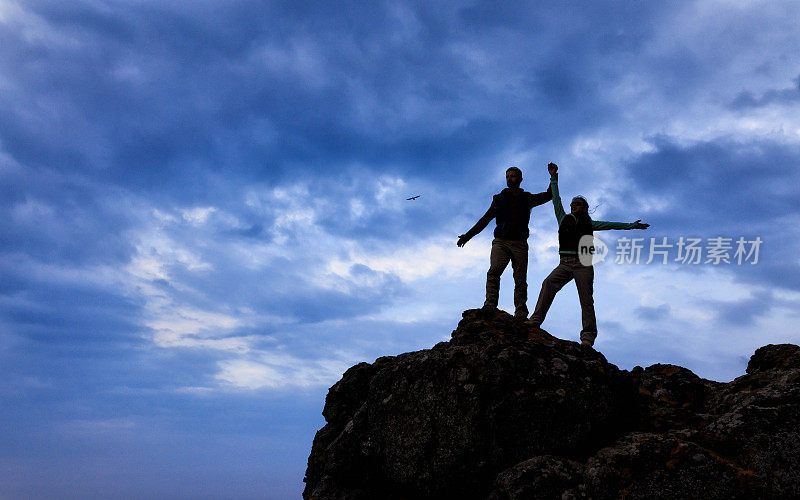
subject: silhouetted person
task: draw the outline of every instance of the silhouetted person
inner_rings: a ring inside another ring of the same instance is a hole
[[[524,191],[519,187],[522,181],[522,171],[515,166],[506,170],[507,188],[494,196],[490,208],[468,232],[459,236],[457,244],[460,248],[474,236],[481,232],[494,218],[497,222],[490,257],[490,266],[487,276],[485,309],[494,309],[498,306],[500,279],[501,275],[511,260],[515,284],[514,293],[515,317],[522,319],[528,316],[527,301],[527,282],[528,244],[530,212],[533,207],[543,204],[551,200],[550,188],[545,192],[534,194]]]
[[[538,328],[543,322],[556,294],[566,284],[574,278],[578,292],[582,316],[582,329],[580,336],[582,345],[592,346],[597,335],[596,320],[593,299],[593,284],[594,272],[590,258],[584,265],[579,258],[579,242],[583,236],[591,236],[594,230],[623,229],[646,229],[650,224],[642,224],[640,220],[631,223],[600,221],[593,221],[588,213],[588,203],[585,198],[579,196],[571,199],[571,213],[566,214],[563,208],[558,187],[557,165],[551,162],[547,167],[551,177],[550,189],[558,225],[560,263],[543,282],[534,312],[528,322]]]

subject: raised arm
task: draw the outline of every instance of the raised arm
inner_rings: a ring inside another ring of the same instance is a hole
[[[558,167],[555,163],[548,163],[548,171],[551,177],[550,188],[552,196],[553,205],[558,224],[560,225],[566,214],[563,207],[558,188],[558,175],[557,171]]]
[[[460,235],[456,245],[461,248],[468,241],[473,237],[481,232],[491,221],[495,216],[493,206],[491,206],[487,211],[467,233]]]

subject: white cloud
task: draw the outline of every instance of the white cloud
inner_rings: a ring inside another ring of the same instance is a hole
[[[376,192],[375,198],[383,209],[399,210],[404,200],[404,195],[407,191],[407,184],[403,179],[395,176],[384,175],[379,177],[377,181]]]
[[[488,262],[488,251],[483,240],[477,237],[459,249],[450,235],[435,237],[400,248],[388,245],[378,250],[367,251],[360,248],[350,249],[347,259],[333,259],[327,262],[326,272],[342,277],[348,277],[353,264],[362,264],[376,271],[392,273],[405,282],[411,282],[438,275],[456,278]]]
[[[238,328],[248,325],[247,315],[236,311],[224,311],[229,305],[221,304],[219,310],[205,310],[178,298],[175,291],[203,296],[203,292],[188,284],[177,279],[171,272],[176,266],[190,273],[207,273],[213,269],[210,263],[206,262],[189,247],[190,242],[181,242],[170,232],[181,222],[194,226],[207,220],[208,216],[217,211],[212,206],[200,209],[177,210],[182,216],[156,211],[151,212],[153,218],[147,228],[131,235],[136,241],[136,254],[126,268],[129,292],[145,299],[143,324],[153,331],[153,341],[156,346],[164,348],[202,348],[246,352],[252,343],[253,338],[230,335]]]
[[[351,199],[350,202],[350,219],[357,219],[363,217],[366,213],[366,209],[365,205],[363,201],[359,199]]]
[[[170,300],[165,300],[161,306],[155,306],[148,302],[148,309],[153,318],[144,323],[154,331],[153,341],[158,347],[167,348],[175,347],[190,348],[204,348],[230,351],[247,352],[256,339],[251,336],[226,336],[230,332],[247,324],[244,320],[229,315],[186,307],[177,306]]]
[[[276,221],[273,230],[290,232],[296,230],[305,241],[312,235],[318,244],[298,253],[279,239],[266,242],[248,239],[218,242],[207,237],[212,215],[215,223],[239,224],[238,219],[214,207],[196,207],[166,212],[151,211],[144,229],[130,233],[135,240],[137,252],[126,269],[129,289],[145,300],[143,325],[150,329],[154,346],[164,349],[202,349],[216,352],[228,358],[220,362],[215,379],[220,385],[216,387],[189,386],[179,390],[199,394],[224,389],[274,389],[330,385],[338,379],[343,371],[357,360],[356,356],[324,350],[325,358],[300,358],[288,352],[282,352],[280,343],[272,351],[263,349],[265,343],[276,343],[276,335],[236,334],[244,328],[268,329],[286,323],[287,319],[267,314],[241,304],[217,301],[212,308],[203,305],[209,295],[202,287],[218,277],[212,264],[204,260],[198,252],[199,247],[206,247],[212,254],[221,251],[241,265],[256,270],[269,268],[277,257],[324,266],[332,247],[356,247],[352,241],[334,239],[317,225],[314,209],[305,203],[309,194],[304,187],[275,188],[266,195],[272,201],[264,202],[262,197],[252,196],[247,199],[252,207],[268,202]],[[354,287],[375,285],[367,280],[384,278],[366,273],[351,275],[348,270],[337,286]],[[308,273],[309,283],[314,283],[318,273]],[[196,283],[186,278],[199,277]],[[188,227],[194,228],[189,233],[183,231]]]
[[[263,363],[239,359],[225,361],[220,363],[220,371],[215,378],[236,388],[253,389],[258,389],[266,387],[273,388],[280,387],[287,380],[277,370]]]
[[[152,333],[153,345],[163,349],[206,349],[226,357],[219,364],[215,380],[220,384],[216,390],[230,388],[253,390],[330,385],[338,379],[346,368],[361,360],[361,356],[323,349],[324,357],[299,356],[296,351],[284,351],[276,339],[284,334],[271,333],[275,347],[268,351],[263,346],[270,338],[259,334],[236,334],[243,329],[272,329],[288,320],[221,300],[208,308],[203,284],[217,278],[214,264],[202,257],[220,252],[233,263],[252,269],[255,277],[260,269],[268,269],[277,259],[288,260],[304,268],[302,279],[310,286],[350,293],[382,286],[386,279],[396,277],[406,283],[446,283],[454,277],[477,275],[483,276],[488,259],[488,238],[476,238],[463,248],[457,248],[452,235],[433,237],[402,248],[391,245],[371,245],[367,250],[359,241],[331,235],[317,223],[316,207],[307,188],[297,185],[250,192],[245,197],[247,205],[258,210],[268,211],[275,222],[270,231],[286,236],[270,240],[236,239],[220,241],[208,237],[208,232],[226,228],[226,224],[240,224],[237,218],[215,207],[192,207],[159,212],[151,211],[146,218],[148,225],[132,234],[136,242],[137,253],[126,269],[130,288],[145,299],[145,317],[143,323]],[[376,178],[375,198],[391,209],[394,203],[400,211],[406,183],[399,177]],[[414,306],[414,320],[434,317],[443,311],[438,304]],[[194,393],[204,393],[215,389],[197,384],[182,389]],[[301,252],[292,247],[294,241],[314,241],[314,245],[304,247]]]
[[[329,386],[339,379],[344,371],[353,364],[357,363],[360,359],[350,354],[339,352],[330,353],[329,357],[324,359],[301,359],[286,353],[262,352],[253,357],[224,360],[219,363],[219,372],[215,377],[228,387],[248,390],[267,389],[289,389],[297,387]]]
[[[194,208],[179,210],[185,220],[196,226],[206,223],[210,215],[218,210],[214,207],[192,207]]]

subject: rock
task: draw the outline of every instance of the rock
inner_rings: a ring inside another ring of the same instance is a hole
[[[788,345],[759,348],[743,376],[728,384],[708,381],[679,366],[658,364],[644,369],[620,370],[591,348],[553,337],[543,330],[532,328],[501,311],[467,310],[450,340],[427,349],[352,366],[328,392],[323,413],[327,423],[314,438],[306,475],[305,499],[412,499],[441,498],[478,499],[591,498],[695,498],[700,491],[705,498],[786,498],[800,496],[800,440],[796,430],[800,421],[800,347]]]
[[[763,493],[758,484],[735,463],[725,459],[677,435],[669,434],[631,433],[608,447],[601,449],[584,463],[553,456],[535,457],[497,475],[491,500],[516,500],[536,498],[583,498],[698,499],[698,491],[708,498],[756,498]]]
[[[746,369],[746,373],[751,374],[760,371],[764,371],[772,369],[783,369],[800,368],[800,349],[797,345],[787,344],[771,345],[773,344],[758,348],[751,358]]]
[[[728,384],[723,384],[710,401],[712,418],[708,424],[695,433],[694,439],[726,456],[734,457],[741,466],[750,471],[765,485],[769,498],[800,498],[800,348],[795,345],[779,345],[769,345],[758,349],[749,362],[746,375],[740,377]]]

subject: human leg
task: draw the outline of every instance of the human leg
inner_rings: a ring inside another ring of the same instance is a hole
[[[511,261],[515,286],[514,291],[514,299],[515,311],[514,316],[522,319],[526,319],[528,315],[527,300],[527,276],[528,254],[528,244],[524,241],[516,241],[508,243],[511,251]]]
[[[542,324],[557,292],[567,283],[573,278],[572,271],[572,267],[568,258],[562,257],[559,264],[544,280],[539,294],[534,312],[531,316],[530,322],[537,326]]]
[[[594,271],[593,266],[584,266],[579,263],[574,269],[573,272],[581,307],[582,323],[582,330],[580,334],[581,341],[588,341],[589,345],[593,345],[597,335],[597,328],[593,297],[593,285]]]
[[[483,307],[497,307],[499,298],[500,278],[511,258],[511,253],[504,243],[495,238],[492,243],[490,258],[490,267],[487,273],[486,292],[486,299]]]

